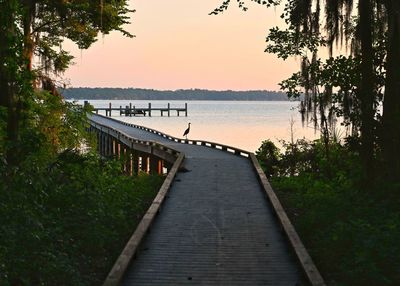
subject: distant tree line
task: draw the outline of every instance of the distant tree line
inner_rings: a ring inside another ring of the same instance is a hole
[[[237,100],[260,101],[283,101],[288,100],[286,93],[278,91],[265,91],[261,90],[249,91],[234,91],[230,90],[222,91],[196,89],[165,90],[144,89],[136,88],[90,88],[85,87],[81,88],[70,88],[61,92],[66,99],[107,99],[130,100]]]

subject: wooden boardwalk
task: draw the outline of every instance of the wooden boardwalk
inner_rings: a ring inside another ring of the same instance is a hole
[[[303,273],[305,266],[299,263],[263,190],[251,161],[247,158],[209,147],[179,143],[150,132],[136,128],[93,114],[90,120],[111,127],[140,140],[155,141],[185,154],[184,168],[188,171],[177,173],[166,199],[162,206],[162,210],[153,223],[150,231],[141,244],[139,253],[131,263],[124,277],[122,285],[309,285]],[[322,280],[314,285],[324,285]]]

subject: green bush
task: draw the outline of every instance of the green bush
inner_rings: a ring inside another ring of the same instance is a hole
[[[276,173],[271,179],[272,184],[307,248],[329,285],[397,285],[400,280],[400,245],[398,241],[400,234],[400,190],[399,186],[391,186],[386,184],[378,179],[378,184],[367,190],[362,187],[360,162],[357,154],[353,152],[349,146],[332,143],[327,148],[321,141],[307,142],[303,140],[294,145],[284,144],[286,150],[278,156],[279,160],[275,164]]]
[[[88,124],[86,116],[87,110],[46,92],[36,92],[33,99],[25,102],[24,124],[20,126],[20,137],[14,142],[7,141],[4,120],[6,111],[0,108],[0,285],[99,285],[105,277],[161,185],[164,177],[145,175],[133,178],[123,175],[121,162],[102,159],[90,151],[93,146],[93,139],[86,131]],[[18,158],[11,164],[7,159],[11,149],[13,158]],[[82,149],[89,149],[88,153],[82,154]]]
[[[52,162],[42,162],[40,157],[31,156],[26,164],[22,164],[12,178],[2,178],[0,185],[0,246],[0,285],[99,285],[111,268],[113,263],[161,185],[163,178],[156,176],[140,176],[136,178],[128,177],[121,174],[121,163],[113,161],[105,161],[90,153],[83,155],[70,151],[65,151]]]
[[[265,172],[267,177],[269,178],[277,173],[279,158],[279,150],[271,140],[265,140],[256,152],[256,156]]]

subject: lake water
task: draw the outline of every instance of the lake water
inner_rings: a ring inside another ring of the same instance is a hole
[[[318,136],[312,127],[302,127],[300,114],[297,110],[298,102],[283,101],[170,101],[171,108],[176,107],[183,108],[186,102],[188,106],[188,114],[186,118],[182,112],[180,117],[176,117],[176,112],[171,111],[171,117],[161,117],[160,112],[154,111],[152,117],[134,116],[130,117],[120,116],[118,111],[113,111],[113,117],[123,121],[149,127],[180,138],[190,121],[191,127],[188,138],[211,141],[229,145],[253,152],[257,150],[263,140],[269,139],[277,143],[280,139],[289,140],[291,135],[290,120],[294,119],[293,134],[295,139],[300,138],[314,139]],[[137,108],[147,107],[149,102],[155,107],[166,107],[169,101],[143,101],[113,100],[90,100],[90,104],[96,107],[107,107],[111,101],[113,107],[125,106],[131,103]],[[83,100],[78,102],[83,105]]]

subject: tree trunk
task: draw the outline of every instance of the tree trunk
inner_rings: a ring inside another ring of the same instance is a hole
[[[23,43],[23,56],[26,62],[26,67],[28,71],[32,71],[33,55],[34,47],[34,43],[32,31],[32,27],[35,17],[35,11],[36,1],[32,0],[26,0],[24,4],[24,10],[23,31],[24,33],[23,38],[24,36]]]
[[[31,31],[32,24],[34,19],[35,7],[34,1],[29,0],[23,2],[22,12],[23,18],[23,38],[21,39],[18,31],[16,15],[20,12],[21,2],[16,0],[9,0],[1,2],[0,29],[0,106],[6,107],[7,113],[7,117],[6,160],[10,166],[17,164],[18,160],[19,132],[23,104],[21,98],[26,95],[23,90],[19,90],[18,86],[24,83],[18,82],[18,77],[23,77],[32,70],[32,63],[34,43],[32,38]],[[21,52],[23,60],[25,60],[26,64],[25,68],[20,66]],[[21,48],[20,41],[24,42]]]
[[[364,182],[367,187],[374,178],[374,109],[373,105],[374,99],[374,76],[373,63],[374,53],[372,47],[372,29],[373,21],[371,0],[359,0],[360,29],[362,61],[361,66],[361,83],[359,91],[361,103],[361,144],[362,144],[360,153],[364,168]]]
[[[388,37],[386,77],[385,93],[383,107],[383,151],[387,178],[392,181],[400,181],[400,4],[399,0],[392,0],[387,2],[388,24]]]
[[[7,24],[9,21],[8,17],[6,17],[5,13],[1,13],[0,16],[0,106],[3,107],[8,108],[9,104],[8,83],[8,77],[7,60],[9,52],[9,45],[7,37],[8,36],[9,26]],[[5,12],[5,5],[0,5],[0,9]]]
[[[15,25],[15,10],[18,4],[16,0],[11,0],[1,3],[0,24],[1,25],[0,32],[0,106],[4,107],[7,111],[7,136],[6,140],[7,144],[6,149],[6,159],[9,165],[13,165],[17,158],[15,151],[18,139],[18,118],[16,112],[16,93],[15,89],[17,70],[16,64],[17,50],[17,37]]]

